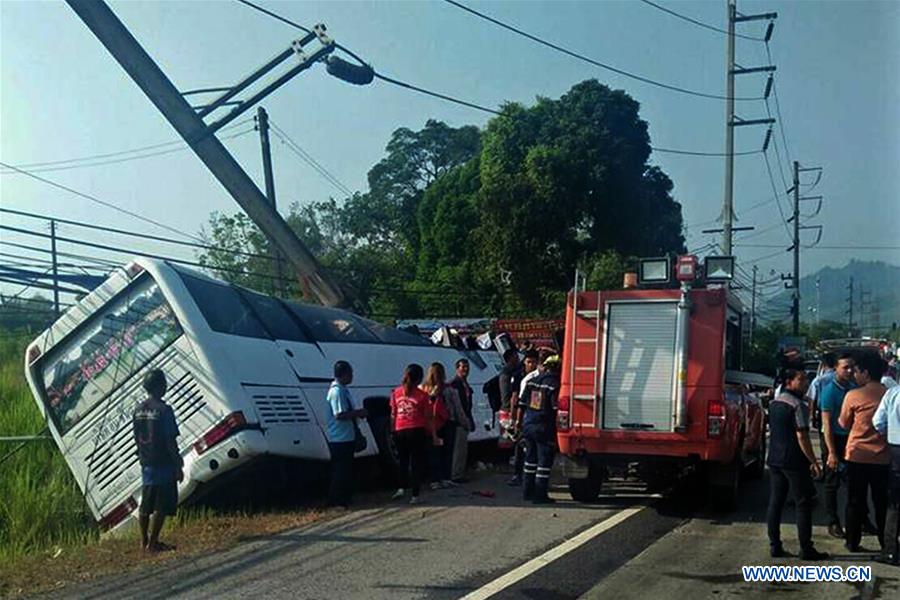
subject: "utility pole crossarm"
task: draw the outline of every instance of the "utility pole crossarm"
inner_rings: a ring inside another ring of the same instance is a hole
[[[271,238],[293,265],[304,289],[325,305],[335,305],[343,302],[343,294],[311,253],[269,203],[266,197],[211,131],[196,112],[103,0],[66,0],[70,6],[165,117],[217,179],[260,229]]]

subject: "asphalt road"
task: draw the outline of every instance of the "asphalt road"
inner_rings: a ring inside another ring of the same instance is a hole
[[[900,598],[900,570],[870,562],[867,556],[846,554],[839,541],[829,538],[820,519],[814,533],[819,547],[836,554],[830,565],[874,565],[875,580],[868,584],[828,583],[774,584],[744,583],[741,565],[802,564],[798,559],[768,559],[764,520],[767,480],[745,483],[738,511],[726,515],[708,512],[689,489],[659,497],[627,482],[614,482],[595,505],[572,503],[561,484],[553,494],[560,502],[551,506],[524,505],[517,497],[518,490],[504,486],[504,474],[488,472],[461,488],[426,493],[418,507],[389,502],[384,495],[376,495],[371,506],[354,510],[334,520],[269,537],[247,541],[229,551],[175,562],[158,569],[106,579],[54,593],[54,598],[393,598],[532,598],[536,599],[601,598],[720,598],[731,595],[755,597],[781,595],[794,600]],[[787,511],[783,535],[787,549],[797,551],[792,512]],[[494,491],[492,499],[472,492]],[[874,538],[866,538],[864,545],[875,546]]]

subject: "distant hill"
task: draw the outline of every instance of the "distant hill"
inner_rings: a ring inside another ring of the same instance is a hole
[[[802,278],[800,285],[801,299],[800,303],[801,319],[805,321],[815,321],[815,313],[808,308],[816,306],[816,280],[819,280],[819,319],[843,322],[847,322],[848,296],[848,285],[852,276],[854,284],[853,297],[854,323],[858,326],[865,325],[867,330],[871,327],[890,327],[891,323],[896,322],[900,325],[900,266],[895,266],[879,261],[866,261],[852,260],[848,265],[838,269],[826,267],[815,273]],[[790,298],[790,292],[786,291],[773,301],[779,304],[786,303]],[[866,293],[866,312],[861,312],[860,285]]]

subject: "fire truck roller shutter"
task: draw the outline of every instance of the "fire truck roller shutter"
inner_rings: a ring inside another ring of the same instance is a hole
[[[608,307],[607,335],[604,371],[603,429],[671,432],[673,420],[673,387],[675,374],[677,302],[642,301],[638,302],[609,302]]]

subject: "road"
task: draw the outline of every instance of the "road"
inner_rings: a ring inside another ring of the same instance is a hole
[[[900,570],[846,554],[838,540],[829,539],[819,513],[814,533],[818,546],[835,556],[827,565],[873,564],[874,580],[868,584],[828,583],[774,584],[744,583],[741,565],[805,564],[796,559],[768,559],[764,519],[768,481],[745,482],[738,510],[729,514],[710,513],[687,492],[653,496],[635,484],[614,482],[595,505],[583,505],[570,501],[562,485],[554,485],[555,506],[522,505],[514,490],[505,486],[503,473],[487,472],[463,487],[426,493],[420,506],[391,503],[386,494],[376,495],[367,506],[351,511],[333,520],[273,536],[248,541],[225,552],[178,561],[157,568],[101,580],[54,593],[54,598],[318,598],[365,599],[460,598],[533,599],[606,598],[720,598],[736,594],[752,598],[779,595],[792,599],[860,599],[900,597]],[[798,550],[791,511],[787,513],[783,536],[788,550]],[[494,491],[494,498],[477,495],[477,491]],[[874,538],[866,538],[863,545],[875,546]]]

